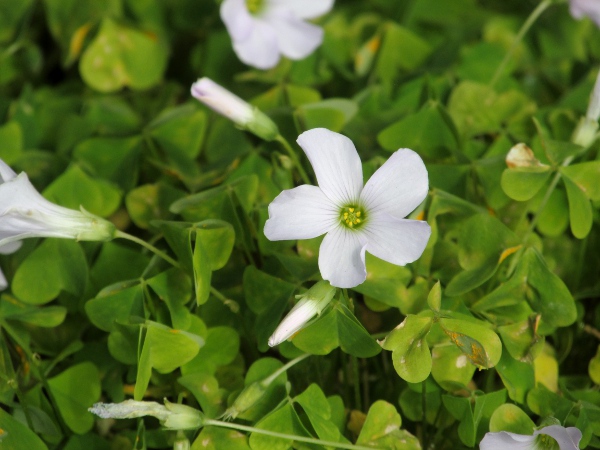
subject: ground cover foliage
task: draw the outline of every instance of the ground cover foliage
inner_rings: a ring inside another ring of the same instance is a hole
[[[576,132],[586,112],[600,63],[600,31],[591,20],[574,20],[566,3],[549,4],[519,42],[516,34],[540,3],[532,0],[338,0],[330,12],[314,22],[324,29],[323,45],[302,61],[283,60],[272,70],[258,70],[239,62],[219,13],[219,3],[209,0],[0,1],[0,158],[18,172],[24,171],[48,200],[75,210],[82,208],[162,251],[166,259],[133,241],[86,242],[56,238],[24,240],[20,251],[0,258],[9,285],[0,298],[0,449],[142,449],[146,448],[247,449],[326,448],[294,437],[318,439],[350,448],[413,449],[476,448],[486,432],[503,430],[531,435],[541,425],[576,426],[582,433],[581,448],[600,448],[600,309],[595,305],[600,295],[600,148],[593,134],[584,138]],[[317,258],[321,239],[271,242],[262,233],[269,203],[282,191],[304,183],[288,144],[315,185],[311,166],[295,141],[300,132],[319,127],[345,134],[357,145],[366,179],[398,148],[412,148],[426,162],[430,188],[426,201],[409,217],[426,220],[434,231],[420,260],[401,268],[367,254],[367,281],[352,289],[338,291],[321,315],[289,340],[271,349],[267,340],[300,295],[320,279]],[[276,123],[282,139],[267,141],[240,129],[190,96],[191,83],[207,76],[263,111]],[[155,418],[100,419],[87,410],[96,402],[117,403],[132,399],[198,408],[207,422],[166,431]],[[261,430],[289,435],[285,438],[260,434]]]

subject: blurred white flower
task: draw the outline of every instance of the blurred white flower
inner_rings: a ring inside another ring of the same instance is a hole
[[[279,130],[273,121],[261,111],[257,108],[249,104],[234,94],[208,78],[204,77],[192,84],[191,91],[191,95],[218,113],[226,117],[235,123],[239,128],[247,130],[266,140],[274,140],[279,134]]]
[[[480,444],[480,450],[531,450],[554,449],[557,442],[560,450],[579,450],[579,442],[582,438],[582,434],[580,430],[574,427],[567,428],[557,425],[551,425],[535,431],[533,435],[522,435],[503,431],[501,432],[490,432],[486,434]]]
[[[18,248],[17,242],[23,239],[33,237],[53,237],[95,241],[107,241],[115,237],[116,228],[112,223],[83,210],[79,211],[69,209],[55,204],[45,199],[33,186],[25,173],[17,174],[0,159],[0,248],[10,252]]]
[[[325,281],[320,281],[303,294],[296,296],[299,301],[286,316],[281,322],[268,340],[268,345],[272,347],[277,345],[286,340],[305,327],[310,320],[321,313],[330,302],[337,290]]]
[[[294,60],[303,59],[313,52],[321,43],[323,39],[323,30],[317,26],[302,20],[315,18],[326,13],[331,10],[334,0],[224,0],[220,9],[220,15],[232,39],[235,52],[244,63],[260,69],[268,69],[274,67],[282,55]]]
[[[428,175],[424,163],[417,153],[409,149],[399,149],[376,171],[363,188],[362,165],[358,154],[352,142],[346,136],[321,128],[307,131],[300,135],[297,142],[303,148],[315,171],[319,187],[306,185],[283,191],[269,206],[269,217],[264,228],[265,236],[271,240],[287,240],[308,239],[326,234],[319,251],[319,267],[322,277],[336,287],[349,288],[359,285],[366,279],[365,251],[394,264],[405,265],[419,258],[427,245],[431,232],[430,226],[424,221],[403,219],[425,199],[428,191]]]
[[[589,17],[593,21],[600,27],[600,0],[570,0],[570,12],[573,17],[577,19],[580,19],[584,17]]]
[[[592,145],[598,136],[598,121],[600,117],[600,72],[599,72],[593,89],[591,93],[586,115],[581,118],[575,130],[572,138],[573,142],[584,147]],[[600,4],[600,0],[596,1]]]

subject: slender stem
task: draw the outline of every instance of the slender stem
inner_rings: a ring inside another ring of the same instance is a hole
[[[306,353],[295,358],[295,359],[291,360],[268,377],[264,379],[262,383],[266,383],[267,386],[271,384],[278,376],[285,372],[296,364],[307,358],[312,355]]]
[[[592,325],[585,324],[583,327],[584,332],[585,332],[591,335],[600,340],[600,331],[597,329],[591,326]]]
[[[426,381],[423,381],[421,386],[422,392],[421,391],[422,411],[422,437],[423,449],[426,450],[428,449],[428,432],[427,428],[426,409]]]
[[[551,195],[559,182],[562,175],[560,171],[557,171],[548,187],[540,204],[534,215],[534,216],[529,226],[522,239],[523,243],[534,230],[541,213],[544,209]],[[521,247],[513,257],[507,273],[507,277],[511,275],[516,267],[516,266],[525,247]],[[572,156],[565,159],[561,166],[563,167],[568,166],[574,157]]]
[[[310,438],[302,436],[292,435],[284,433],[280,433],[239,424],[210,419],[206,419],[204,423],[205,426],[213,426],[233,429],[266,435],[268,436],[300,442],[303,442],[328,447],[356,450],[375,450],[379,447],[369,447],[338,442],[326,441],[314,438]]]
[[[115,237],[119,238],[123,238],[129,240],[138,244],[144,247],[171,264],[178,269],[181,265],[175,260],[162,251],[150,244],[145,241],[123,231],[117,230]]]
[[[362,411],[362,401],[360,389],[360,380],[359,375],[358,360],[356,356],[351,355],[350,358],[353,380],[354,389],[355,405],[355,409]]]
[[[532,25],[539,17],[553,2],[553,0],[543,0],[533,11],[522,26],[505,56],[495,72],[490,84],[493,87],[502,75],[506,66],[511,58],[516,48]]]
[[[311,184],[311,181],[301,164],[296,153],[292,147],[286,139],[281,135],[279,135],[274,139],[281,144],[288,154],[294,163],[302,179],[305,184]]]
[[[219,291],[215,288],[211,286],[210,289],[211,294],[218,299],[235,314],[239,313],[239,304],[235,301],[226,297]]]

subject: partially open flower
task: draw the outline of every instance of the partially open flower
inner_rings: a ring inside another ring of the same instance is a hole
[[[78,211],[59,206],[45,199],[33,186],[25,173],[16,174],[10,167],[0,160],[0,247],[7,251],[13,251],[17,248],[15,243],[23,239],[33,237],[54,237],[93,241],[107,241],[115,238],[116,228],[112,223],[84,210]]]
[[[265,236],[271,240],[285,240],[308,239],[326,234],[319,251],[319,267],[322,277],[336,287],[349,288],[359,285],[366,279],[365,251],[394,264],[405,265],[419,258],[427,245],[431,232],[430,226],[424,221],[403,219],[425,199],[428,191],[428,175],[424,164],[418,154],[409,149],[399,149],[373,175],[363,187],[362,165],[354,145],[346,136],[321,128],[308,130],[299,136],[298,141],[312,164],[320,187],[304,185],[282,192],[269,206],[269,217],[264,228]]]
[[[240,128],[249,131],[265,140],[273,140],[279,135],[279,131],[275,123],[265,114],[257,108],[249,104],[237,96],[208,78],[204,77],[192,84],[191,92],[194,97],[215,111],[231,120]]]
[[[327,13],[333,6],[334,0],[224,0],[221,6],[220,13],[233,42],[234,51],[244,63],[260,69],[268,69],[273,67],[278,63],[281,54],[293,60],[303,59],[312,53],[321,43],[323,39],[323,30],[317,26],[304,21],[304,19],[311,19]]]
[[[581,118],[573,135],[573,142],[586,148],[594,142],[598,136],[598,121],[600,117],[600,71],[597,76],[595,84],[590,96],[588,107],[585,116]]]
[[[480,450],[512,450],[516,449],[527,450],[549,450],[557,448],[561,450],[579,450],[579,442],[582,438],[582,434],[580,430],[574,427],[567,428],[557,425],[551,425],[535,431],[533,435],[523,435],[504,431],[498,432],[490,432],[486,434],[480,444]]]

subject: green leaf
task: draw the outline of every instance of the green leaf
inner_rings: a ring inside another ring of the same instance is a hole
[[[430,308],[432,310],[435,312],[439,312],[441,305],[441,301],[442,295],[440,282],[438,281],[433,287],[430,292],[427,298],[427,301]]]
[[[333,98],[314,103],[301,105],[294,113],[303,125],[303,129],[310,129],[320,127],[324,127],[333,131],[339,132],[354,116],[358,111],[358,105],[353,101],[346,99],[333,99]]]
[[[518,201],[527,201],[534,197],[543,186],[549,178],[552,172],[550,166],[540,166],[536,167],[528,167],[506,168],[502,174],[501,185],[505,193],[511,198]]]
[[[563,167],[560,170],[563,175],[568,178],[579,187],[588,198],[595,201],[600,201],[600,184],[598,181],[600,178],[600,161],[592,161]]]
[[[210,418],[215,418],[224,412],[225,408],[223,402],[222,393],[219,388],[219,383],[215,377],[206,373],[196,372],[178,378],[177,382],[190,391],[199,403],[204,414]]]
[[[195,290],[196,304],[199,305],[206,303],[210,295],[212,271],[211,270],[211,262],[206,250],[201,240],[196,238],[193,255],[193,269]]]
[[[543,321],[553,327],[562,327],[570,325],[576,320],[577,311],[573,297],[562,280],[548,269],[541,255],[533,248],[528,248],[522,256],[516,272],[515,277],[527,286],[526,297],[533,310],[540,313]]]
[[[250,450],[246,435],[236,430],[227,429],[216,427],[204,427],[191,446],[191,450],[220,450],[224,449],[231,450]]]
[[[490,422],[490,432],[496,432],[503,431],[525,435],[532,435],[535,428],[535,424],[523,410],[516,405],[512,404],[504,404],[497,408],[492,415]]]
[[[134,393],[134,399],[138,400],[142,399],[150,381],[151,369],[154,368],[161,373],[167,373],[171,372],[192,360],[196,356],[200,349],[204,344],[204,339],[200,336],[180,330],[172,329],[163,325],[150,321],[146,321],[147,327],[146,335],[138,364],[138,373]]]
[[[443,388],[449,391],[453,391],[457,389],[464,388],[471,380],[476,368],[473,364],[470,364],[468,358],[456,345],[448,344],[437,345],[432,348],[432,364],[431,373],[434,380]]]
[[[506,348],[512,357],[520,361],[531,363],[540,353],[544,345],[544,338],[537,334],[538,316],[533,316],[527,320],[518,322],[508,325],[498,327],[498,331],[503,341]]]
[[[0,142],[2,142],[2,146],[0,148],[0,158],[7,164],[12,164],[17,161],[23,149],[23,135],[20,124],[15,121],[9,121],[0,127]]]
[[[161,80],[167,61],[168,53],[166,47],[156,35],[150,33],[146,33],[120,25],[108,18],[104,18],[98,34],[85,51],[81,58],[79,68],[83,80],[91,87],[101,92],[113,92],[125,87],[141,90],[146,89],[156,84]]]
[[[312,383],[306,390],[294,398],[294,402],[299,404],[307,415],[318,437],[323,440],[335,442],[346,442],[335,425],[330,421],[331,417],[331,409],[326,397],[320,387],[316,384]]]
[[[214,375],[219,367],[232,363],[238,354],[240,345],[240,339],[238,331],[232,328],[224,326],[217,326],[208,329],[205,338],[205,343],[194,358],[182,367],[182,373],[187,374],[199,372],[206,373]]]
[[[61,292],[65,291],[75,295],[82,295],[88,276],[88,268],[84,253],[77,242],[67,239],[46,239],[31,253],[25,259],[18,268],[12,281],[12,289],[15,296],[25,303],[35,305],[45,304],[56,298]]]
[[[383,42],[377,60],[375,68],[375,72],[380,79],[386,83],[392,83],[401,70],[413,70],[423,64],[432,51],[430,44],[419,36],[410,31],[406,28],[399,26],[392,22],[387,22]]]
[[[155,119],[149,124],[148,128],[150,134],[166,152],[178,152],[186,155],[191,158],[196,158],[199,154],[206,134],[207,116],[205,112],[197,109],[195,105],[188,104],[165,110]]]
[[[96,297],[88,301],[85,305],[85,310],[91,322],[97,327],[105,331],[112,331],[115,320],[126,324],[131,316],[144,317],[144,309],[143,302],[144,296],[143,287],[138,279],[125,282],[120,282],[107,287],[100,291]]]
[[[382,444],[381,440],[391,433],[399,429],[402,423],[400,415],[392,404],[382,400],[378,400],[371,405],[368,412],[359,436],[355,445],[374,446],[379,446]]]
[[[226,264],[232,252],[235,240],[235,234],[233,226],[225,221],[217,220],[206,220],[196,224],[196,240],[200,240],[209,260],[209,264],[210,270],[214,271],[223,268]]]
[[[592,380],[596,385],[600,385],[600,347],[599,345],[597,351],[595,355],[590,361],[588,367],[588,371],[589,375]]]
[[[167,219],[170,215],[169,208],[172,203],[183,196],[183,192],[176,189],[165,183],[160,182],[155,184],[148,184],[139,186],[129,191],[125,198],[125,203],[128,213],[135,225],[146,230],[150,227],[150,222],[154,220]]]
[[[571,230],[576,238],[582,239],[586,237],[591,230],[593,222],[593,210],[590,202],[581,188],[568,178],[563,179],[566,187],[569,206]]]
[[[498,336],[490,329],[483,325],[485,322],[478,323],[464,320],[456,319],[440,318],[439,323],[446,335],[450,337],[451,341],[465,354],[471,363],[478,367],[485,368],[490,368],[495,366],[500,359],[502,352],[502,344]]]
[[[533,367],[531,363],[527,363],[521,362],[515,359],[507,352],[503,352],[500,362],[495,367],[510,398],[514,401],[521,404],[525,403],[525,399],[528,392],[535,387],[536,383]]]
[[[348,308],[338,302],[333,307],[316,319],[313,323],[296,334],[292,339],[295,346],[306,352],[318,355],[326,355],[339,346],[343,351],[354,356],[364,358],[373,356],[382,351],[380,347]]]
[[[15,320],[29,324],[47,328],[51,328],[59,326],[64,320],[68,310],[62,306],[56,306],[38,307],[27,305],[7,296],[3,296],[0,302],[0,318]]]
[[[430,104],[423,107],[420,111],[415,114],[407,116],[386,128],[378,134],[377,139],[380,145],[385,149],[391,151],[395,151],[401,148],[419,148],[420,153],[432,158],[441,157],[448,155],[449,149],[455,148],[458,144],[455,135],[442,115],[439,110],[440,106],[436,104]]]
[[[103,217],[107,217],[113,214],[120,205],[122,193],[114,184],[107,181],[90,177],[77,165],[73,164],[44,191],[44,196],[50,201],[75,210],[79,210],[81,206],[91,213]]]
[[[409,382],[416,383],[423,381],[429,376],[432,366],[432,361],[426,337],[430,329],[433,322],[433,318],[426,316],[422,316],[408,315],[404,321],[389,334],[381,345],[383,349],[392,351],[392,360],[396,371],[400,377]]]
[[[192,282],[185,272],[179,269],[173,268],[154,276],[146,282],[158,296],[160,300],[165,302],[171,315],[171,320],[174,328],[186,330],[190,324],[190,316],[189,312],[185,306],[191,297]]]
[[[74,150],[75,159],[92,173],[104,179],[109,180],[117,184],[124,190],[130,190],[136,185],[138,173],[138,159],[141,149],[141,137],[120,138],[94,137],[83,141],[78,144]]]
[[[0,443],[3,450],[21,450],[25,449],[30,450],[48,450],[47,445],[26,425],[15,419],[7,412],[3,409],[0,409],[0,430],[3,430],[0,434]]]
[[[94,421],[93,415],[86,410],[99,399],[101,391],[100,380],[100,374],[95,366],[89,362],[85,362],[73,366],[67,369],[60,374],[48,380],[48,385],[62,417],[69,428],[76,433],[81,434],[85,433],[93,427]]]
[[[250,408],[238,415],[238,418],[250,421],[256,421],[275,410],[282,400],[289,395],[285,385],[288,383],[287,372],[284,371],[277,376],[266,389],[262,395]],[[244,382],[246,388],[256,382],[260,382],[271,375],[282,367],[283,363],[276,359],[267,357],[256,360],[247,371]]]
[[[304,426],[291,404],[287,404],[282,407],[269,414],[261,420],[255,426],[256,428],[284,434],[310,437],[310,435]],[[292,444],[293,440],[291,439],[278,438],[253,432],[250,436],[249,443],[252,450],[288,450]]]

